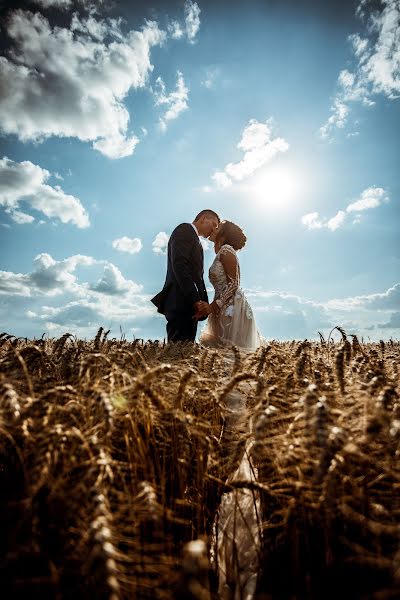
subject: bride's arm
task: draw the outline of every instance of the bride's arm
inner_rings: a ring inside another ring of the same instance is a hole
[[[210,312],[214,313],[221,309],[228,304],[238,288],[239,283],[238,280],[238,261],[235,252],[226,247],[226,251],[222,251],[219,258],[224,269],[227,280],[227,284],[219,298],[214,299],[210,305]]]

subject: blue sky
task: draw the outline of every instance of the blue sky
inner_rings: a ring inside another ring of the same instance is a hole
[[[131,2],[95,3],[88,0],[39,0],[3,7],[0,115],[0,329],[20,336],[59,335],[66,331],[91,338],[101,325],[117,336],[123,331],[127,337],[163,338],[166,325],[148,300],[163,286],[166,266],[165,245],[173,228],[207,206],[242,226],[249,240],[240,255],[242,284],[253,307],[262,334],[269,339],[316,338],[336,325],[370,340],[398,338],[400,323],[399,177],[400,0],[340,2],[283,1],[207,2]],[[212,246],[205,250],[205,275],[214,257]]]

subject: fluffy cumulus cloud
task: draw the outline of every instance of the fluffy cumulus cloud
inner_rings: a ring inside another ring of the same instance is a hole
[[[97,260],[89,256],[75,255],[58,261],[45,252],[35,257],[33,270],[28,273],[0,272],[0,318],[10,332],[19,335],[38,336],[44,331],[56,336],[68,331],[79,336],[93,336],[100,326],[112,329],[112,334],[116,335],[122,330],[139,337],[162,339],[165,334],[165,322],[156,312],[150,300],[151,295],[147,295],[140,284],[126,278],[116,266],[107,261]],[[326,336],[335,325],[342,325],[348,333],[354,333],[361,337],[370,336],[376,340],[396,337],[400,323],[400,282],[386,290],[361,296],[334,299],[322,302],[282,291],[244,290],[254,310],[258,326],[262,334],[269,339],[318,339],[318,331]]]
[[[365,26],[365,32],[363,36],[359,34],[352,34],[349,39],[352,49],[352,58],[353,66],[351,70],[345,69],[339,73],[337,85],[337,92],[331,108],[331,114],[327,121],[320,129],[321,138],[331,140],[336,129],[345,127],[350,111],[350,104],[356,102],[368,106],[374,106],[376,96],[382,95],[390,100],[398,99],[400,94],[400,5],[398,0],[383,0],[378,10],[376,4],[369,0],[361,0],[358,7],[357,12]]]
[[[55,218],[64,223],[71,223],[80,228],[85,228],[89,226],[89,217],[80,200],[72,195],[67,194],[57,185],[53,187],[46,182],[50,176],[50,172],[29,161],[24,161],[19,163],[4,157],[0,162],[0,204],[15,222],[19,224],[34,222],[34,217],[18,209],[22,203],[43,214],[50,219]]]
[[[318,212],[313,212],[303,215],[301,219],[302,224],[309,230],[321,229],[325,228],[334,231],[342,226],[353,212],[354,214],[352,224],[359,224],[362,212],[371,209],[376,208],[385,203],[389,202],[389,197],[387,191],[383,188],[372,186],[362,192],[359,199],[349,204],[345,210],[339,210],[334,217],[329,219],[321,218]]]
[[[197,3],[190,0],[186,0],[184,8],[184,15],[185,17],[183,25],[174,20],[169,24],[168,29],[170,34],[173,39],[179,39],[186,37],[190,43],[195,43],[197,34],[200,27],[200,9]]]
[[[124,235],[123,237],[113,240],[112,244],[113,248],[119,251],[124,252],[131,254],[139,253],[143,246],[141,240],[138,238],[130,238]]]
[[[32,272],[25,274],[4,271],[0,271],[0,294],[16,295],[29,297],[36,296],[55,296],[68,293],[78,296],[86,296],[92,292],[96,292],[112,296],[119,295],[136,294],[142,291],[142,286],[130,280],[125,279],[119,269],[109,261],[97,260],[89,256],[81,255],[75,255],[59,261],[55,260],[49,253],[40,253],[34,260],[34,268]],[[92,266],[102,267],[103,271],[100,278],[95,282],[79,282],[76,273],[77,267],[94,267]]]
[[[159,125],[164,132],[167,128],[167,123],[177,118],[181,112],[185,111],[188,107],[188,88],[186,87],[182,73],[178,71],[177,74],[177,78],[176,89],[168,94],[166,90],[165,84],[161,77],[158,77],[156,81],[156,86],[154,91],[155,103],[156,106],[161,106],[165,108],[165,112],[160,118]]]
[[[143,286],[131,280],[125,278],[119,269],[109,261],[97,260],[89,256],[76,255],[58,261],[46,253],[42,253],[34,259],[34,269],[29,273],[19,273],[0,271],[0,315],[6,317],[10,332],[14,333],[14,327],[22,335],[35,335],[44,330],[53,334],[62,333],[68,330],[79,335],[93,335],[100,325],[114,328],[117,333],[121,325],[132,332],[146,323],[151,330],[158,322],[155,310],[148,297],[143,292]]]
[[[391,311],[400,310],[400,285],[399,282],[384,292],[367,295],[351,297],[350,298],[330,300],[327,304],[327,306],[332,309],[336,309],[346,311],[352,311],[355,309],[364,309],[372,311]]]
[[[104,265],[103,273],[101,277],[91,288],[94,291],[109,295],[121,295],[129,293],[137,293],[142,290],[142,286],[137,284],[132,281],[125,279],[119,269],[111,263],[109,263]]]
[[[368,295],[338,299],[333,299],[327,302],[320,302],[280,291],[271,291],[249,290],[246,294],[251,302],[259,328],[266,338],[285,339],[318,339],[318,331],[326,336],[334,326],[339,325],[343,326],[348,334],[355,334],[361,337],[373,335],[375,340],[384,339],[398,335],[396,330],[399,326],[400,304],[400,284],[396,284],[384,292],[380,292]]]
[[[185,24],[187,36],[190,42],[194,43],[195,39],[200,27],[200,9],[197,3],[190,0],[185,1]]]
[[[379,187],[373,186],[364,190],[361,195],[359,199],[352,203],[347,206],[346,211],[349,212],[359,212],[370,209],[379,207],[381,205],[388,202],[389,198],[386,190]]]
[[[74,255],[63,260],[57,261],[47,253],[40,253],[34,260],[34,269],[31,273],[25,274],[17,273],[6,271],[0,271],[0,294],[4,294],[24,296],[45,295],[53,296],[68,292],[78,294],[81,292],[81,288],[77,283],[75,272],[77,267],[94,265],[96,261],[92,257],[81,255]]]
[[[156,236],[152,243],[153,252],[156,254],[166,254],[169,238],[168,234],[164,232],[159,232]]]
[[[264,336],[268,339],[293,339],[318,338],[318,331],[324,331],[332,327],[331,316],[323,305],[296,295],[281,291],[271,291],[249,290],[246,294],[253,307],[258,327]]]
[[[73,4],[73,0],[35,0],[35,3],[41,6],[46,9],[51,8],[58,8],[61,10],[67,10],[71,8]],[[82,4],[84,0],[81,1]]]
[[[88,11],[92,14],[98,12],[101,7],[105,4],[105,0],[35,0],[35,3],[46,9],[52,8],[56,8],[62,11],[67,11],[73,8],[74,4],[78,4]]]
[[[85,298],[78,301],[74,300],[61,306],[44,306],[41,312],[33,317],[38,322],[45,324],[48,331],[62,333],[72,329],[82,334],[94,333],[101,326],[113,329],[115,334],[120,325],[129,328],[139,327],[154,318],[154,312],[147,298],[137,297],[133,303],[129,300],[121,299],[117,302],[104,296],[100,302],[98,298]]]
[[[243,153],[243,157],[239,162],[233,163],[228,163],[222,171],[217,171],[213,174],[212,179],[216,187],[220,189],[231,187],[233,183],[241,181],[247,178],[274,158],[279,153],[285,152],[289,149],[289,145],[285,139],[273,136],[271,119],[265,122],[260,122],[255,119],[251,119],[244,129],[240,140],[236,147]]]
[[[87,17],[79,17],[77,13],[73,15],[70,27],[51,26],[46,17],[40,14],[22,10],[11,11],[5,28],[12,45],[6,55],[0,57],[0,86],[3,91],[0,100],[0,115],[1,131],[6,134],[15,134],[22,141],[32,140],[39,141],[51,136],[75,137],[83,141],[91,141],[96,149],[111,158],[118,158],[132,154],[138,141],[138,137],[129,131],[129,113],[124,103],[129,90],[145,87],[153,68],[150,58],[151,49],[164,41],[166,34],[160,30],[156,22],[147,21],[141,30],[124,33],[121,28],[121,21],[117,19],[97,19],[91,14]]]

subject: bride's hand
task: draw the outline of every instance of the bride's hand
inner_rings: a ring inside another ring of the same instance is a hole
[[[214,302],[214,301],[210,304],[204,301],[201,301],[197,304],[199,304],[200,310],[205,312],[208,316],[209,315],[215,312],[217,307]]]

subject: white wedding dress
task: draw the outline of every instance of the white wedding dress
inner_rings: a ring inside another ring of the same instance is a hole
[[[224,244],[217,254],[209,270],[209,278],[215,290],[215,299],[220,308],[217,313],[210,314],[204,328],[199,337],[200,344],[217,347],[228,347],[233,345],[245,350],[254,350],[264,344],[258,331],[252,309],[240,286],[240,269],[236,252],[232,246]],[[224,268],[220,259],[221,255],[228,253],[233,254],[236,259],[236,275],[234,279],[227,278]]]

